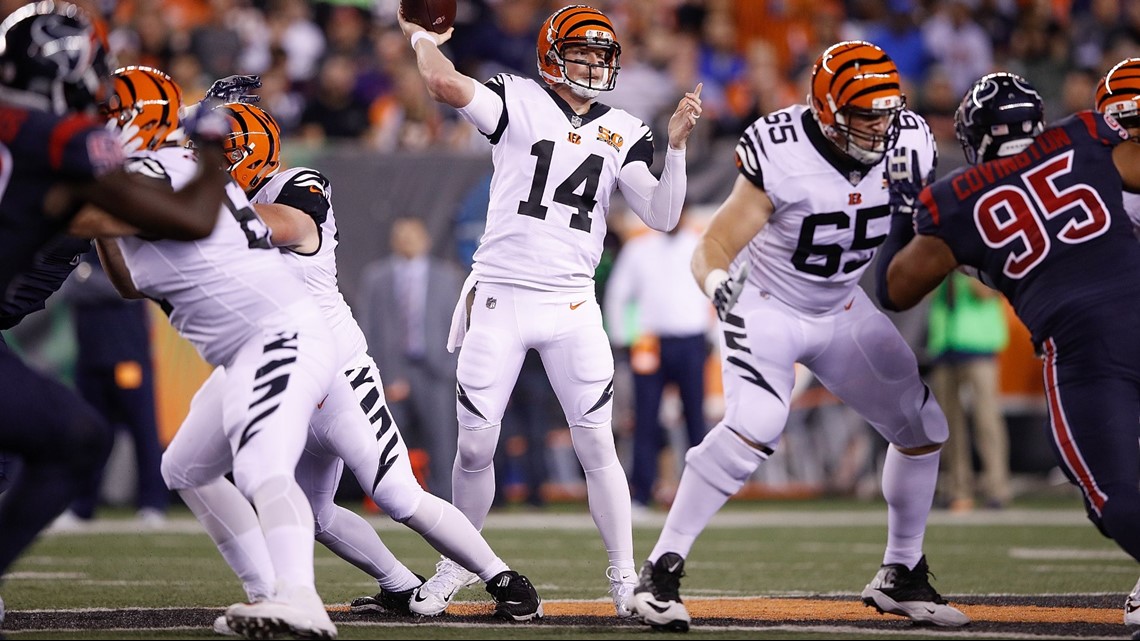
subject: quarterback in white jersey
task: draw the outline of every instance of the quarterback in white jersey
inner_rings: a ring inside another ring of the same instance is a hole
[[[669,230],[677,224],[685,196],[685,144],[700,115],[699,86],[681,99],[669,123],[669,147],[660,181],[649,171],[654,144],[648,127],[637,118],[595,101],[600,92],[614,88],[621,48],[611,22],[601,11],[578,4],[555,11],[538,29],[537,52],[541,82],[502,74],[483,84],[458,72],[438,48],[452,33],[434,34],[401,19],[400,24],[416,52],[419,69],[433,98],[452,106],[492,142],[494,167],[485,232],[474,256],[474,267],[456,309],[448,348],[462,347],[458,362],[458,454],[453,470],[453,501],[480,529],[491,506],[495,488],[493,461],[504,410],[529,348],[537,351],[566,416],[575,449],[586,475],[589,507],[607,550],[610,588],[618,616],[630,616],[626,603],[635,582],[629,488],[614,447],[611,423],[614,364],[594,292],[593,274],[600,258],[611,194],[619,186],[634,212],[655,230]],[[439,594],[443,606],[468,577],[448,566],[425,583],[425,591]]]
[[[331,201],[331,184],[321,172],[306,168],[280,169],[280,130],[271,115],[255,106],[238,102],[217,108],[228,117],[232,132],[223,142],[231,173],[271,231],[271,240],[320,306],[334,333],[336,362],[341,373],[310,417],[308,441],[296,469],[297,480],[313,507],[317,540],[377,580],[382,591],[375,596],[354,600],[353,611],[391,610],[409,615],[416,604],[414,592],[424,581],[397,560],[380,540],[375,530],[359,515],[332,502],[346,462],[362,487],[391,518],[410,527],[443,553],[458,560],[490,584],[509,576],[515,590],[526,589],[526,603],[497,609],[496,615],[522,621],[542,614],[541,604],[526,578],[514,572],[497,557],[479,533],[453,505],[423,491],[413,474],[405,445],[387,407],[377,366],[368,354],[365,339],[339,289],[335,252],[339,237]],[[273,586],[272,568],[256,563],[266,556],[260,541],[252,538],[222,552],[255,599],[257,592],[250,586]],[[204,485],[215,483],[220,465],[210,470],[192,464],[203,456],[188,446],[169,452],[163,464]],[[205,498],[217,520],[223,522],[249,507],[216,492]],[[220,426],[200,422],[182,427],[202,432],[190,442],[207,443]]]
[[[680,485],[658,542],[643,567],[633,601],[642,620],[657,628],[687,630],[691,619],[678,594],[679,579],[693,542],[713,516],[777,447],[788,415],[796,362],[808,367],[830,390],[859,413],[890,443],[881,485],[888,504],[888,542],[881,569],[862,594],[865,603],[884,611],[943,626],[961,626],[969,620],[930,587],[922,544],[937,479],[939,451],[949,432],[944,415],[918,374],[916,358],[888,318],[875,307],[856,283],[890,229],[885,154],[903,149],[931,177],[937,155],[929,129],[922,118],[906,110],[895,63],[877,46],[857,41],[834,44],[814,63],[810,104],[776,111],[747,128],[737,148],[738,179],[729,197],[716,212],[693,257],[693,274],[714,302],[722,322],[721,350],[725,383],[726,415],[688,454]]]
[[[261,539],[275,583],[273,592],[261,593],[262,601],[235,604],[225,611],[230,628],[249,636],[285,632],[310,638],[335,638],[337,632],[314,588],[312,511],[293,474],[306,442],[308,418],[337,377],[332,332],[301,280],[293,276],[279,252],[269,250],[269,232],[238,185],[230,182],[212,234],[197,241],[178,241],[138,235],[121,237],[115,242],[100,241],[99,249],[113,283],[126,298],[148,297],[159,302],[175,327],[215,369],[193,401],[187,418],[163,458],[162,473],[168,487],[180,493],[221,548],[242,537]],[[147,124],[154,109],[173,117],[180,105],[180,90],[166,74],[149,68],[129,67],[116,71],[116,94],[107,111],[127,142],[141,149],[128,163],[128,168],[180,190],[198,168],[193,152],[179,146],[177,129],[161,132]],[[217,469],[216,479],[232,468],[235,483],[227,485],[249,516],[237,530],[219,525],[217,515],[203,505],[201,497],[215,490],[214,486],[199,487],[194,475],[201,469]],[[168,457],[185,447],[199,454],[183,465],[171,466]],[[160,97],[139,94],[134,87],[158,85]],[[204,422],[217,426],[201,443],[202,431],[192,426]]]

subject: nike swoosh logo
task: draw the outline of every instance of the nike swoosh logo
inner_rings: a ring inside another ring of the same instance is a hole
[[[570,304],[569,306],[571,310],[575,310],[585,303],[586,302],[584,299],[583,301],[576,303]]]
[[[654,610],[659,613],[664,613],[668,610],[670,606],[665,606],[663,607],[651,602],[646,602],[647,605]]]
[[[422,597],[418,591],[413,595],[414,602],[422,602],[426,600],[426,597]]]
[[[318,410],[322,409],[325,402],[327,401],[328,395],[326,394],[324,398],[317,404],[317,408]]]
[[[850,302],[844,306],[845,311],[851,309],[853,305],[854,301],[853,297]]]
[[[679,561],[675,563],[670,567],[668,569],[669,572],[672,573],[676,572],[681,563],[680,561]]]
[[[937,611],[936,610],[928,607],[924,607],[924,608],[928,613],[933,614]]]

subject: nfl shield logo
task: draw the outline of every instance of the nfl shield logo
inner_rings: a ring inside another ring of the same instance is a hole
[[[488,297],[486,301],[486,308],[491,309],[495,309],[498,300],[492,297]]]
[[[571,117],[570,122],[574,128],[578,128],[582,125],[582,121],[581,117],[575,114]]]

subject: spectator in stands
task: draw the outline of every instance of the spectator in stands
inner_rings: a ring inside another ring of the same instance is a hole
[[[369,106],[357,97],[354,91],[357,69],[354,59],[343,54],[332,54],[322,63],[315,90],[309,94],[307,104],[301,116],[301,136],[310,143],[322,143],[328,139],[341,140],[361,138],[369,128]]]
[[[971,6],[977,0],[950,0],[939,5],[934,15],[924,23],[922,28],[926,49],[948,72],[955,93],[960,96],[970,87],[976,78],[992,70],[993,62],[992,47],[988,36],[971,16]]]

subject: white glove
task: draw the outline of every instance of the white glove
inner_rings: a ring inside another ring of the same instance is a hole
[[[721,321],[724,321],[737,301],[742,291],[744,283],[749,272],[749,262],[741,262],[734,274],[730,277],[726,271],[721,269],[713,269],[706,278],[704,290],[712,301]]]
[[[117,137],[124,154],[124,156],[131,156],[143,148],[143,141],[139,135],[140,129],[137,125],[129,124],[123,127],[119,126],[117,120],[111,119],[106,123],[105,128]]]

